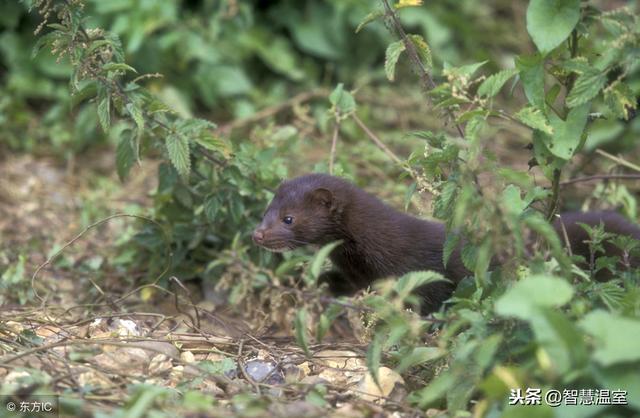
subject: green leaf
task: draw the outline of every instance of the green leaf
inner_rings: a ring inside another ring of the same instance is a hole
[[[447,352],[441,348],[437,347],[429,347],[419,346],[412,349],[410,353],[401,357],[398,365],[395,369],[396,372],[403,373],[410,368],[420,364],[423,364],[440,358],[447,354]]]
[[[421,60],[427,69],[431,69],[433,66],[431,51],[427,43],[424,38],[420,35],[414,34],[409,34],[408,36],[411,40],[416,48]]]
[[[385,54],[385,62],[384,66],[386,75],[389,81],[394,81],[395,75],[395,68],[399,58],[401,54],[405,49],[405,45],[403,41],[399,40],[390,44],[387,48]]]
[[[549,180],[553,179],[555,170],[560,170],[566,165],[567,160],[559,158],[552,154],[547,147],[546,143],[550,141],[549,136],[543,132],[538,130],[534,130],[532,138],[533,142],[535,159],[540,166],[544,174]]]
[[[111,102],[110,97],[106,88],[100,88],[98,95],[98,102],[97,107],[98,119],[101,126],[104,132],[107,133],[110,127],[111,123],[110,114],[111,116]]]
[[[583,136],[587,121],[590,107],[590,103],[586,103],[570,110],[565,121],[563,120],[554,113],[549,114],[550,123],[553,129],[553,135],[541,133],[538,137],[545,145],[549,152],[555,156],[564,160],[569,160],[578,149],[583,140]]]
[[[344,90],[342,82],[340,83],[329,96],[329,100],[336,109],[338,111],[342,114],[348,114],[354,112],[356,108],[356,104],[355,100],[352,95],[348,92]]]
[[[329,256],[332,250],[343,242],[340,240],[325,245],[318,251],[311,262],[309,271],[310,273],[310,278],[315,282],[319,278],[323,265],[325,261]]]
[[[625,317],[601,310],[596,310],[588,314],[579,324],[587,333],[594,337],[596,348],[593,357],[597,362],[604,366],[608,366],[619,363],[636,361],[640,360],[640,320]]]
[[[563,279],[557,277],[544,275],[533,275],[517,282],[509,289],[496,301],[495,308],[496,313],[502,316],[509,317],[515,317],[520,319],[527,320],[533,315],[537,313],[537,308],[555,307],[563,305],[570,301],[574,292],[572,286]]]
[[[580,74],[593,70],[586,57],[578,56],[565,61],[561,63],[562,68],[566,70]]]
[[[440,274],[434,271],[413,271],[405,274],[394,283],[394,289],[403,300],[416,289],[427,284],[439,281],[449,281]]]
[[[135,156],[135,152],[131,144],[131,141],[128,135],[124,134],[121,139],[116,149],[116,167],[118,175],[121,181],[124,181],[127,177],[131,168],[136,160]]]
[[[553,135],[553,128],[549,123],[547,118],[542,111],[532,106],[523,107],[519,112],[514,115],[514,117],[524,124],[530,127],[541,131],[549,135]]]
[[[508,185],[502,192],[501,200],[503,204],[506,213],[517,216],[521,214],[529,203],[522,199],[521,194],[521,189],[514,185]]]
[[[527,29],[537,47],[540,52],[546,53],[552,50],[562,43],[570,34],[580,19],[580,0],[531,0],[527,9],[526,17]]]
[[[520,56],[515,59],[516,67],[519,71],[519,75],[522,82],[525,93],[530,104],[539,109],[544,111],[545,105],[544,78],[545,77],[544,60],[540,54],[535,54],[533,55],[525,56]]]
[[[136,143],[134,149],[137,161],[141,157],[139,156],[140,142],[144,133],[145,122],[142,109],[134,103],[128,103],[126,106],[127,111],[134,121],[136,125]]]
[[[443,248],[443,265],[446,267],[451,256],[455,249],[457,248],[460,241],[460,233],[448,232],[446,238]]]
[[[97,87],[97,83],[92,81],[88,83],[82,87],[78,90],[72,93],[70,106],[73,108],[83,101],[90,98],[95,97],[98,90]]]
[[[213,195],[208,197],[205,201],[204,205],[204,209],[205,215],[210,222],[216,222],[216,216],[222,205],[220,199],[215,195]]]
[[[490,76],[482,82],[477,91],[480,96],[485,96],[489,98],[494,97],[500,90],[508,80],[518,73],[518,69],[507,69],[499,72]]]
[[[183,178],[187,178],[189,175],[191,166],[189,145],[187,139],[181,135],[169,134],[166,139],[166,145],[170,160],[177,171]]]
[[[553,255],[563,269],[567,270],[570,268],[571,262],[564,249],[563,244],[555,230],[549,222],[538,212],[531,213],[523,219],[526,226],[531,229],[542,237],[550,247]]]
[[[596,369],[594,374],[597,376],[598,383],[604,388],[620,388],[627,391],[627,399],[630,406],[635,408],[636,412],[640,412],[640,375],[637,371],[640,366],[640,362],[634,363],[625,363],[601,369],[601,368]]]
[[[337,304],[331,304],[320,316],[316,329],[316,341],[318,342],[322,341],[323,337],[325,336],[334,320],[343,312],[343,307]]]
[[[618,118],[629,120],[631,113],[631,111],[637,108],[637,103],[633,92],[625,82],[617,81],[604,90],[604,98],[605,102],[613,114]]]
[[[592,68],[578,76],[573,87],[566,100],[568,107],[572,108],[584,104],[596,96],[604,86],[607,80],[606,72],[602,72],[594,68]]]
[[[379,9],[371,12],[365,16],[361,22],[358,25],[355,31],[355,33],[359,33],[366,25],[376,20],[381,17],[385,14],[384,10]]]
[[[231,148],[230,144],[221,137],[217,136],[210,132],[201,132],[200,134],[193,137],[194,141],[199,145],[208,150],[218,152],[228,158],[231,154]]]
[[[562,313],[550,308],[545,308],[541,309],[537,309],[535,313],[526,319],[530,323],[538,343],[542,349],[546,351],[547,357],[551,363],[548,367],[560,375],[563,375],[573,370],[581,368],[587,357],[587,352],[583,340],[583,335],[569,319]]]
[[[294,321],[295,336],[298,344],[303,350],[307,357],[312,357],[309,349],[309,340],[307,330],[307,318],[308,314],[305,308],[301,308],[296,314]]]
[[[477,258],[477,247],[473,244],[469,242],[465,242],[462,247],[460,253],[463,264],[468,270],[473,271],[475,270]]]
[[[137,73],[136,69],[124,63],[118,63],[110,62],[112,63],[107,63],[102,66],[103,70],[110,71],[127,71]]]
[[[484,60],[486,61],[478,62],[458,67],[451,67],[442,69],[445,75],[450,75],[455,77],[459,77],[468,78],[472,77],[478,69],[487,63],[488,61]]]
[[[166,193],[171,192],[173,188],[176,184],[178,180],[178,174],[176,170],[169,164],[164,162],[159,165],[158,172],[158,187],[157,189],[158,193]]]
[[[424,409],[433,404],[438,400],[444,398],[450,390],[458,384],[456,377],[450,370],[445,370],[431,381],[427,386],[411,394],[410,401],[417,404],[419,408]]]

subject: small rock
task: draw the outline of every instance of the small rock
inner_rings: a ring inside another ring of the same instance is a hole
[[[172,369],[173,365],[170,358],[163,354],[156,354],[151,360],[148,367],[148,373],[153,376],[162,374],[167,371]]]
[[[185,363],[189,363],[187,364],[194,363],[195,363],[195,358],[194,354],[190,351],[185,351],[180,354],[180,359]]]
[[[374,380],[370,373],[367,372],[364,378],[358,385],[357,391],[353,391],[355,395],[367,401],[372,402],[385,403],[387,398],[394,398],[394,400],[400,400],[406,396],[406,389],[404,389],[404,380],[398,373],[391,369],[386,367],[382,367],[378,369],[378,378],[379,386]]]

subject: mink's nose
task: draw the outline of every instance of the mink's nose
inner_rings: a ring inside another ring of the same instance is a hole
[[[253,231],[252,237],[254,242],[258,244],[259,244],[263,243],[264,239],[264,230],[262,229],[257,229]]]

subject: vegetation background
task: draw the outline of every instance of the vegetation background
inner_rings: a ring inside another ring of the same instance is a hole
[[[445,0],[435,2],[359,0],[202,1],[111,0],[26,1],[0,0],[0,372],[3,395],[59,394],[64,413],[70,416],[366,416],[380,414],[497,417],[619,417],[640,415],[640,272],[608,259],[578,267],[546,222],[560,209],[614,209],[638,223],[640,119],[635,117],[640,88],[640,22],[635,1],[532,0],[528,2]],[[275,255],[253,247],[249,236],[281,179],[313,171],[329,172],[346,177],[401,209],[448,224],[447,254],[465,235],[464,260],[474,275],[462,282],[447,309],[426,318],[405,310],[412,288],[439,277],[429,273],[412,274],[347,299],[336,300],[315,284],[330,248]],[[550,389],[589,400],[589,389],[624,391],[628,405],[548,406],[543,397]],[[541,388],[542,405],[508,405],[516,389]],[[595,254],[609,237],[595,229],[590,245]],[[600,269],[612,270],[614,280],[598,283],[593,276]],[[630,255],[636,243],[619,239],[614,243]],[[501,258],[503,269],[487,272],[492,256]],[[254,376],[250,364],[268,372]]]

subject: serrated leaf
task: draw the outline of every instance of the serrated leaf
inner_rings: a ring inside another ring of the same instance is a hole
[[[586,103],[570,110],[567,116],[566,120],[562,120],[553,112],[549,114],[550,123],[553,129],[553,134],[549,135],[541,132],[540,138],[544,143],[549,151],[555,156],[564,160],[569,160],[577,150],[582,142],[584,130],[587,122],[588,114],[590,107],[590,103]]]
[[[166,145],[170,160],[173,165],[182,178],[187,178],[189,175],[191,166],[189,145],[187,139],[181,135],[169,134],[166,139]]]
[[[395,77],[395,68],[399,58],[401,54],[406,48],[404,42],[400,40],[390,44],[387,48],[385,54],[385,62],[384,66],[386,75],[389,81],[394,81]]]
[[[513,116],[518,120],[531,128],[539,130],[549,135],[553,135],[553,128],[549,123],[545,115],[540,110],[536,108],[531,106],[527,106],[519,111]]]
[[[213,151],[219,152],[228,159],[231,153],[230,145],[223,138],[216,136],[210,132],[204,132],[200,135],[196,136],[193,138],[196,143],[200,145],[204,148]]]
[[[144,117],[142,111],[136,104],[132,103],[128,103],[126,106],[127,111],[136,124],[136,143],[134,149],[136,153],[136,160],[140,161],[139,160],[140,156],[139,157],[140,142],[144,133],[144,129],[145,125]]]
[[[469,242],[467,242],[462,246],[460,255],[464,266],[470,271],[474,271],[476,266],[477,256],[477,249],[475,245]]]
[[[355,111],[356,107],[356,102],[352,95],[348,92],[344,90],[342,82],[341,84],[340,82],[330,95],[329,99],[333,106],[342,114],[348,114]]]
[[[604,89],[604,99],[606,104],[616,117],[627,120],[629,119],[632,110],[637,109],[637,104],[635,96],[633,92],[625,82],[617,81],[611,85]]]
[[[508,80],[518,73],[518,69],[507,69],[499,72],[490,76],[482,82],[478,89],[478,94],[482,96],[491,97],[495,96],[500,90]]]
[[[583,104],[587,102],[597,95],[604,86],[607,80],[606,73],[600,71],[594,68],[591,68],[578,76],[573,87],[566,100],[568,107],[572,108]]]
[[[111,108],[110,105],[111,101],[106,89],[102,87],[99,91],[97,108],[98,118],[100,124],[102,128],[105,133],[109,130],[111,122],[110,116],[111,112]]]
[[[455,181],[449,180],[442,186],[440,195],[437,198],[434,205],[434,216],[440,219],[446,219],[450,213],[453,204],[458,193],[458,185]]]
[[[355,33],[359,33],[365,26],[383,16],[384,16],[385,12],[382,10],[375,10],[366,15],[363,19],[358,25],[355,31]]]
[[[562,43],[570,34],[580,19],[580,0],[531,0],[527,9],[526,18],[526,22],[527,30],[540,52],[546,53],[552,50]]]
[[[214,222],[216,220],[216,216],[218,212],[221,207],[221,201],[217,196],[213,195],[208,197],[205,201],[204,206],[204,211],[205,215],[210,222]]]
[[[458,77],[468,78],[474,75],[477,70],[489,61],[484,60],[486,61],[478,62],[458,67],[451,67],[443,69],[443,74]]]
[[[457,247],[460,241],[460,234],[458,233],[449,232],[447,233],[445,242],[443,248],[443,265],[446,267],[450,258],[450,257],[453,252]]]
[[[540,54],[528,55],[519,56],[515,59],[516,67],[519,71],[519,76],[529,103],[539,109],[543,110],[545,106],[544,77],[545,77],[544,60]]]
[[[407,35],[412,41],[423,63],[427,69],[431,69],[433,67],[431,51],[427,43],[424,38],[420,35],[414,34]]]
[[[124,134],[121,139],[116,149],[116,167],[118,175],[121,181],[124,181],[127,177],[130,170],[136,160],[134,151],[131,145],[131,141],[128,135]]]
[[[593,70],[586,57],[576,57],[565,61],[561,64],[562,68],[566,70],[580,74]]]
[[[307,329],[307,312],[305,308],[301,308],[296,314],[294,321],[295,336],[298,344],[303,350],[307,357],[312,357],[309,349],[309,341]]]

